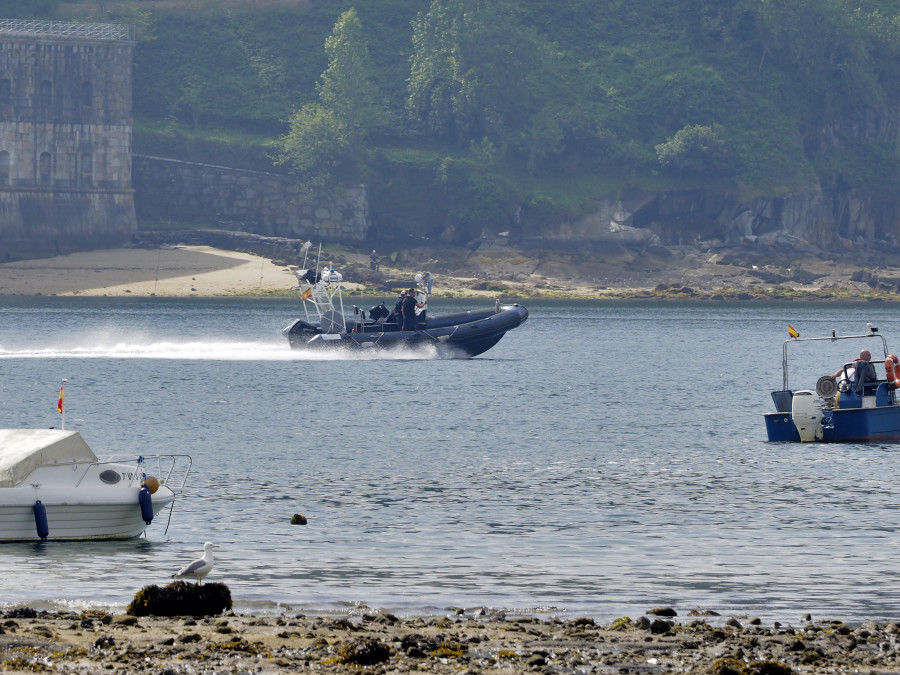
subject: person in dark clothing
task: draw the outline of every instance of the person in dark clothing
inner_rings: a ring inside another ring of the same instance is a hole
[[[416,316],[415,312],[416,306],[416,290],[411,288],[401,302],[401,311],[403,320],[402,329],[403,331],[415,330],[416,326]]]
[[[401,307],[403,299],[406,297],[407,292],[404,289],[400,294],[394,306],[385,322],[388,323],[395,323],[402,327],[402,312]]]

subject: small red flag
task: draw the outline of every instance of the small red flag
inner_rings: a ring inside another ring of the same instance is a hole
[[[312,291],[309,287],[308,289],[304,290],[302,294],[301,295],[301,300],[306,300],[312,297]]]
[[[57,406],[57,411],[61,414],[63,413],[64,393],[65,388],[63,384],[60,389]]]

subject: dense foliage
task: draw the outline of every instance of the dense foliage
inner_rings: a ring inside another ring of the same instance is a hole
[[[146,148],[211,161],[244,157],[249,167],[280,161],[312,188],[346,180],[372,185],[372,207],[384,231],[421,228],[456,239],[477,233],[484,226],[533,228],[575,213],[592,200],[631,187],[702,185],[742,195],[783,193],[814,182],[844,180],[874,193],[894,188],[898,179],[897,107],[900,102],[900,10],[894,0],[537,0],[235,0],[66,2],[62,0],[5,0],[5,13],[18,18],[125,20],[137,25],[135,80],[136,151]]]

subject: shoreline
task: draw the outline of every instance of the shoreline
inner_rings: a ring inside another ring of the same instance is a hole
[[[313,670],[324,673],[372,672],[377,673],[642,673],[693,672],[720,675],[784,675],[794,673],[900,672],[900,656],[896,641],[900,628],[894,623],[864,622],[856,626],[837,620],[801,619],[796,627],[775,622],[769,627],[752,617],[724,618],[715,626],[702,616],[680,618],[669,608],[655,608],[635,620],[623,617],[603,626],[588,618],[562,619],[452,612],[442,616],[398,617],[388,612],[367,612],[356,616],[244,615],[231,612],[209,617],[141,617],[97,611],[47,613],[23,607],[5,612],[0,635],[0,662],[6,672],[62,671],[131,673],[147,669],[162,673],[275,673]]]
[[[80,252],[52,258],[0,263],[0,296],[115,297],[295,297],[295,266],[258,255],[199,245],[149,248],[127,248]],[[883,282],[879,288],[851,280],[847,269],[827,277],[827,284],[797,284],[749,282],[737,271],[710,280],[711,271],[689,266],[681,270],[679,282],[667,281],[676,273],[671,270],[648,273],[645,282],[587,283],[583,279],[532,275],[523,279],[522,273],[505,275],[487,270],[459,270],[454,273],[437,272],[433,298],[511,299],[636,300],[809,302],[900,302],[900,294]],[[380,299],[393,298],[397,289],[411,283],[418,266],[396,262],[378,272],[369,272],[367,255],[344,252],[336,256],[336,267],[345,270],[345,294],[349,297]]]

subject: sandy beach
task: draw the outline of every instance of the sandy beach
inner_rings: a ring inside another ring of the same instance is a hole
[[[57,257],[0,264],[0,295],[113,296],[159,296],[163,297],[261,295],[287,291],[296,281],[290,268],[273,264],[271,260],[251,254],[215,249],[205,246],[175,246],[156,249],[116,249],[82,252]]]
[[[141,617],[97,611],[49,613],[20,608],[6,612],[0,633],[0,659],[4,672],[155,673],[273,673],[307,671],[327,673],[636,673],[708,673],[716,675],[784,675],[788,673],[900,673],[900,654],[897,650],[898,625],[891,623],[853,626],[837,621],[799,617],[796,625],[765,625],[751,617],[677,617],[670,608],[652,608],[643,617],[620,618],[608,625],[599,625],[589,618],[571,618],[489,615],[483,611],[448,610],[445,616],[402,617],[376,612],[345,616],[308,616],[286,613],[280,616],[223,615],[211,617]]]

